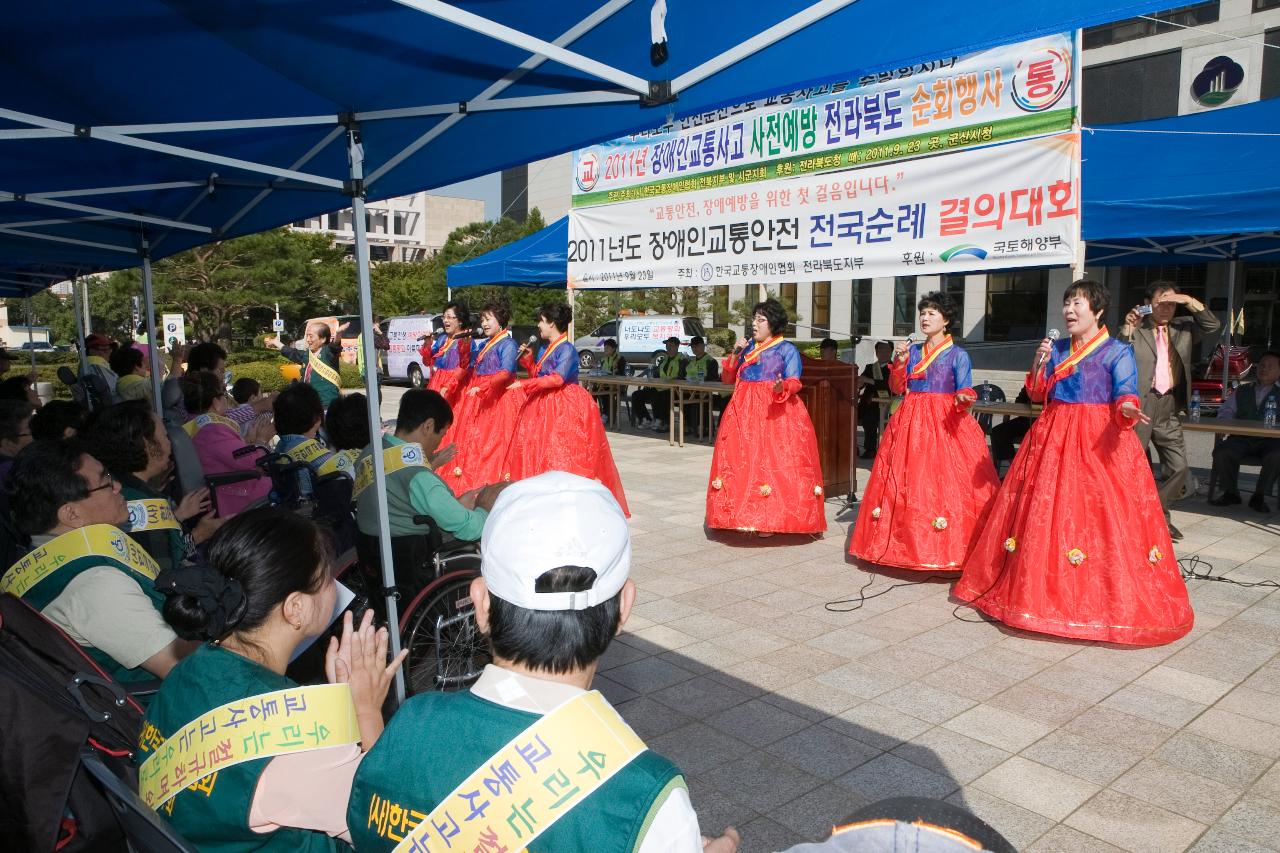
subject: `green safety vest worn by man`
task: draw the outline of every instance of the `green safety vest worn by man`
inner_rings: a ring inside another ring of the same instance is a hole
[[[432,518],[438,528],[460,540],[479,541],[487,515],[484,509],[467,509],[460,504],[443,480],[434,473],[426,462],[418,445],[408,443],[390,434],[382,435],[383,458],[387,473],[386,489],[390,529],[392,537],[422,535],[426,532],[424,527],[413,523],[414,515],[426,515]],[[356,483],[354,491],[357,509],[357,524],[361,533],[375,537],[379,532],[375,494],[372,482],[373,464],[370,446],[363,451],[356,465]],[[405,461],[405,454],[412,456],[414,448],[417,452],[416,460]]]

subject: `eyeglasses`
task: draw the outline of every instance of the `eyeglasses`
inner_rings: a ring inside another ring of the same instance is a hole
[[[116,484],[112,474],[104,472],[104,482],[98,486],[86,490],[86,498],[96,492],[106,489],[110,489]]]

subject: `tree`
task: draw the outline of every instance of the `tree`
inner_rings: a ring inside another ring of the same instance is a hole
[[[68,343],[75,339],[76,327],[74,309],[70,304],[64,302],[47,289],[31,297],[30,301],[32,316],[27,316],[27,300],[23,298],[11,298],[5,300],[11,324],[46,326],[50,329],[50,343]],[[20,347],[24,340],[6,341],[9,346]]]
[[[531,210],[525,222],[520,224],[506,217],[496,222],[476,222],[458,229],[451,233],[445,245],[431,261],[438,263],[432,270],[443,288],[448,266],[476,257],[541,230],[545,224],[540,212],[536,208]],[[561,304],[566,301],[565,290],[490,286],[480,286],[466,289],[454,295],[465,299],[473,311],[477,311],[485,302],[496,299],[505,300],[511,308],[513,324],[530,325],[534,323],[541,306],[548,304]]]
[[[445,303],[445,290],[438,276],[433,275],[433,259],[415,262],[391,262],[378,264],[371,269],[371,282],[375,314],[381,317],[419,313],[436,309]]]

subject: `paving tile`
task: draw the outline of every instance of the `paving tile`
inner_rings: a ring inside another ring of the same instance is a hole
[[[871,801],[896,797],[922,797],[938,799],[944,798],[958,788],[958,783],[948,776],[938,774],[891,754],[883,754],[863,764],[846,774],[836,779],[836,783],[854,791],[862,797]]]
[[[1011,754],[1001,749],[940,727],[936,727],[895,748],[892,754],[939,774],[951,777],[961,784],[967,784],[1008,759]]]
[[[747,694],[737,690],[726,684],[704,676],[698,676],[653,692],[652,696],[667,707],[699,719],[703,719],[746,701],[750,698]]]
[[[857,662],[901,676],[911,679],[915,679],[949,664],[948,659],[901,644],[865,654],[858,658]]]
[[[784,803],[789,802],[821,786],[825,781],[775,756],[753,753],[710,769],[702,774],[718,789],[727,795],[765,814]]]
[[[1016,650],[1005,645],[1003,641],[981,649],[965,658],[965,663],[978,668],[1016,678],[1020,680],[1028,678],[1051,666],[1052,662]]]
[[[1070,827],[1134,853],[1165,853],[1182,850],[1191,845],[1205,829],[1204,825],[1174,813],[1110,790],[1103,790],[1066,819],[1065,824]]]
[[[1246,796],[1233,806],[1219,821],[1217,825],[1220,829],[1275,849],[1280,849],[1280,806],[1266,800]]]
[[[1152,756],[1164,762],[1224,784],[1244,788],[1253,782],[1274,763],[1271,759],[1194,734],[1179,732],[1172,737]]]
[[[910,679],[858,662],[852,662],[816,677],[819,682],[841,689],[859,698],[872,699],[908,683]]]
[[[1098,786],[1060,771],[1018,756],[1013,756],[974,781],[972,786],[1026,809],[1030,810],[1056,821],[1061,821],[1099,790]]]
[[[745,825],[738,828],[742,836],[742,842],[738,853],[774,853],[774,851],[784,850],[808,839],[791,829],[768,817],[760,817]]]
[[[755,656],[759,660],[767,664],[804,673],[807,676],[816,676],[843,665],[847,662],[846,658],[803,645],[789,645]]]
[[[1062,730],[1057,730],[1023,750],[1020,754],[1029,759],[1099,785],[1106,785],[1142,759],[1143,754],[1112,743],[1108,743]]]
[[[968,710],[944,724],[948,729],[1011,752],[1017,752],[1051,732],[1053,727],[1010,711],[984,704]]]
[[[625,642],[621,636],[618,641],[611,643],[600,660],[597,671],[604,672],[622,665],[650,657],[651,653]]]
[[[913,682],[876,698],[878,703],[933,723],[941,723],[974,706],[977,702],[943,690],[916,682]]]
[[[931,728],[931,724],[900,712],[869,701],[855,706],[824,722],[823,725],[848,736],[862,741],[883,750],[891,749],[921,734]]]
[[[729,647],[709,641],[698,641],[676,650],[661,652],[660,658],[695,673],[702,674],[720,670],[748,659],[750,655],[746,649]]]
[[[1062,824],[1058,824],[1035,841],[1030,847],[1026,848],[1026,853],[1124,853],[1119,848]]]
[[[831,780],[878,756],[882,751],[864,742],[842,734],[829,727],[818,725],[804,729],[767,745],[764,750],[824,780]]]
[[[1234,804],[1243,792],[1241,788],[1231,787],[1159,761],[1148,759],[1141,762],[1112,783],[1110,788],[1206,824],[1212,823]]]
[[[966,787],[947,797],[946,801],[966,809],[985,822],[1018,850],[1025,849],[1054,825],[1053,820],[972,787]]]
[[[753,699],[726,709],[707,718],[706,723],[731,736],[755,746],[764,746],[810,726],[811,721],[758,699]]]
[[[761,699],[814,722],[820,722],[859,704],[862,700],[842,690],[811,679],[801,681],[779,687],[768,693],[761,695]]]
[[[1029,683],[1023,683],[1012,687],[987,701],[989,705],[1006,709],[1052,726],[1060,726],[1090,707],[1090,702]]]
[[[653,644],[663,650],[673,650],[697,642],[697,638],[671,627],[667,624],[656,624],[647,628],[634,632],[633,636]]]
[[[920,682],[981,703],[1023,680],[1019,677],[983,669],[973,666],[965,659],[950,664],[927,674],[921,678]]]
[[[1069,731],[1101,741],[1146,753],[1157,748],[1175,732],[1174,728],[1127,714],[1109,707],[1096,706],[1079,715],[1063,727]]]
[[[597,674],[592,681],[592,688],[600,691],[615,707],[620,704],[638,696],[637,692],[614,681],[603,675]]]
[[[643,740],[648,740],[675,730],[693,721],[691,717],[673,710],[649,696],[641,696],[614,707]]]
[[[753,751],[752,747],[702,723],[696,722],[669,733],[648,740],[647,745],[656,752],[670,759],[684,772],[701,775],[712,769]]]
[[[864,633],[852,627],[831,631],[807,640],[804,644],[815,649],[852,660],[887,646],[887,641]]]
[[[697,814],[702,835],[712,837],[722,834],[728,825],[739,829],[760,816],[757,811],[726,795],[701,776],[686,774],[686,779],[692,804]]]
[[[1207,710],[1185,727],[1185,731],[1195,734],[1274,759],[1280,757],[1280,727],[1214,707]]]
[[[1276,725],[1280,725],[1280,703],[1273,694],[1258,691],[1245,687],[1237,687],[1216,703],[1218,709],[1232,712]]]
[[[1269,800],[1280,806],[1280,763],[1274,765],[1255,782],[1248,792],[1249,797],[1257,797]]]
[[[677,602],[666,598],[662,598],[636,605],[633,609],[633,613],[655,623],[664,623],[701,613],[702,609],[685,602]]]
[[[776,690],[804,679],[804,674],[787,670],[756,660],[748,660],[726,667],[721,671],[710,673],[710,677],[740,689],[749,691],[754,690],[757,695]]]
[[[1113,693],[1100,703],[1101,706],[1111,708],[1150,721],[1173,727],[1179,727],[1189,722],[1205,709],[1205,705],[1197,702],[1153,690],[1135,684],[1131,684]]]
[[[1248,839],[1231,833],[1218,827],[1212,827],[1189,849],[1189,853],[1270,853],[1274,848],[1264,846]]]
[[[833,827],[842,824],[847,817],[868,803],[855,792],[842,786],[828,784],[820,787],[790,802],[771,810],[769,818],[793,831],[806,841],[816,841],[829,836]]]
[[[690,671],[658,658],[646,658],[610,669],[606,672],[610,679],[638,692],[645,693],[666,687],[694,677]]]
[[[1192,701],[1204,705],[1211,705],[1233,688],[1233,684],[1180,670],[1163,664],[1149,670],[1137,679],[1134,683],[1140,686]]]

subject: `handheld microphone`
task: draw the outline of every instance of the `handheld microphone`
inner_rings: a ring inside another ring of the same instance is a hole
[[[921,342],[924,338],[923,334],[913,331],[907,337],[908,344],[915,344]]]
[[[1046,337],[1052,342],[1058,340],[1061,335],[1060,330],[1053,328],[1048,331]],[[1038,362],[1037,367],[1042,366],[1047,361],[1048,355],[1042,355]]]

